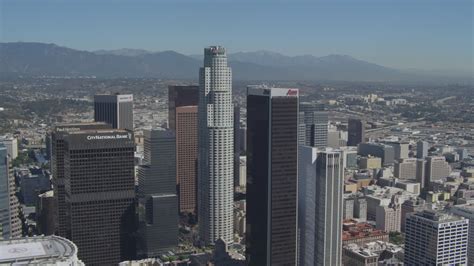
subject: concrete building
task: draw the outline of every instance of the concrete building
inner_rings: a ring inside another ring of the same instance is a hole
[[[15,182],[10,167],[10,160],[5,146],[0,143],[0,230],[0,238],[5,239],[16,238],[21,236],[21,222],[19,218],[19,205],[18,200],[15,194],[16,190]]]
[[[381,158],[369,156],[370,157],[361,157],[359,161],[359,168],[362,169],[380,169],[382,166],[382,162]]]
[[[31,265],[72,266],[81,266],[85,265],[78,257],[78,247],[72,242],[62,237],[51,235],[53,236],[40,236],[20,238],[9,240],[0,241],[0,265]]]
[[[185,106],[197,106],[199,101],[199,85],[169,85],[168,88],[168,125],[171,130],[176,130],[176,114],[177,108]]]
[[[400,179],[404,179],[404,180],[408,179],[412,180],[416,180],[417,174],[417,159],[413,158],[409,158],[407,159],[402,159],[398,161],[395,162],[394,167],[394,176]]]
[[[348,137],[347,146],[358,146],[358,144],[366,142],[365,141],[365,122],[359,119],[349,119],[348,122]]]
[[[50,136],[51,138],[51,162],[50,164],[52,176],[52,182],[56,205],[56,211],[55,216],[56,220],[55,225],[56,229],[55,231],[58,236],[66,237],[67,227],[67,219],[65,197],[65,183],[64,179],[65,169],[65,144],[64,139],[68,132],[71,132],[90,129],[110,129],[111,125],[101,122],[97,123],[82,123],[64,124],[56,125],[52,131]]]
[[[192,213],[196,214],[197,208],[197,186],[198,132],[198,110],[197,106],[180,106],[175,109],[175,123],[174,121],[176,138],[176,181],[178,186],[179,204],[179,211],[183,213]]]
[[[299,106],[299,110],[304,115],[305,133],[305,145],[308,146],[323,148],[327,146],[328,136],[328,112],[324,111],[324,106],[321,104],[307,102],[303,103],[302,101]]]
[[[38,197],[39,199],[36,208],[36,218],[38,234],[45,235],[53,235],[56,229],[55,226],[56,216],[55,218],[56,212],[56,203],[53,190],[51,190],[46,192],[39,195]]]
[[[2,141],[7,150],[7,154],[8,154],[11,160],[13,160],[17,158],[18,156],[18,142],[17,138],[13,137],[6,137]]]
[[[246,257],[248,265],[295,265],[297,257],[297,219],[298,197],[297,193],[298,181],[298,97],[299,93],[298,89],[271,88],[264,86],[248,86],[247,91],[247,191],[246,197],[247,203],[247,210]]]
[[[218,46],[213,46],[204,49],[204,65],[200,70],[200,82],[198,117],[198,206],[199,235],[202,241],[207,244],[212,244],[219,238],[230,244],[233,240],[233,202],[234,180],[233,170],[234,166],[232,85],[231,69],[227,64],[227,57],[225,48]]]
[[[299,243],[299,258],[298,265],[341,265],[342,247],[343,196],[343,173],[341,151],[331,149],[321,150],[312,147],[300,146],[299,171],[299,185],[300,189],[298,192],[299,202],[298,211]]]
[[[178,211],[178,199],[176,193],[176,143],[175,134],[172,130],[160,129],[144,130],[144,165],[140,166],[138,177],[138,189],[137,193],[138,201],[139,225],[138,227],[140,238],[137,244],[137,249],[139,256],[150,257],[156,257],[176,247],[178,243],[178,224],[179,220]],[[179,122],[176,127],[179,128]]]
[[[247,176],[247,157],[245,156],[240,156],[239,159],[239,181],[238,186],[239,186],[241,190],[244,190],[246,188]]]
[[[385,144],[392,146],[394,149],[394,158],[395,160],[408,159],[409,157],[409,143],[405,142],[388,142]]]
[[[344,194],[343,209],[343,218],[344,220],[349,219],[353,219],[354,217],[354,198],[353,198],[346,194]]]
[[[357,169],[358,167],[358,162],[357,147],[346,146],[342,146],[338,149],[340,149],[342,154],[343,164],[344,169]]]
[[[112,95],[94,95],[94,120],[97,122],[104,122],[110,124],[113,128],[120,129],[125,129],[133,131],[133,94],[114,94]]]
[[[115,129],[99,129],[95,130],[87,130],[71,131],[64,136],[64,171],[65,199],[67,214],[67,238],[74,242],[79,248],[79,258],[86,264],[102,265],[115,264],[135,256],[135,247],[132,234],[136,231],[135,222],[134,152],[135,148],[133,135],[129,130]]]
[[[354,220],[345,220],[343,223],[343,238],[342,242],[343,246],[346,246],[352,244],[364,245],[366,243],[376,241],[380,241],[389,242],[389,233],[385,231],[377,229],[371,224],[364,222],[358,222]]]
[[[469,220],[462,217],[455,216],[440,212],[426,210],[422,212],[409,214],[406,221],[405,265],[467,265],[467,255],[468,233]]]
[[[398,263],[388,264],[391,265],[402,265],[402,261],[400,259],[403,255],[403,248],[399,246],[387,242],[379,241],[374,241],[376,242],[371,242],[360,245],[354,244],[350,244],[344,247],[343,254],[343,259],[344,265],[359,266],[370,266],[387,265],[382,262],[388,259],[393,259],[398,261]]]
[[[376,228],[388,232],[401,232],[401,206],[396,200],[392,199],[392,202],[387,206],[377,206],[376,211]]]
[[[31,167],[27,173],[23,174],[18,174],[17,176],[20,182],[20,192],[22,196],[24,204],[30,206],[36,206],[38,199],[38,195],[42,193],[51,189],[50,174],[44,170],[38,167]]]
[[[364,222],[367,221],[367,202],[365,198],[360,197],[354,200],[354,217],[358,219],[360,222]]]
[[[451,168],[445,158],[446,157],[438,156],[428,156],[430,157],[426,157],[425,172],[425,186],[430,184],[430,182],[436,181],[449,176],[451,172]]]
[[[474,262],[474,204],[464,204],[460,205],[456,205],[452,207],[449,211],[455,215],[463,217],[470,220],[469,221],[468,243],[468,265],[472,265]]]
[[[416,157],[419,159],[423,159],[428,156],[428,152],[429,146],[428,142],[420,140],[420,141],[417,142]]]
[[[358,145],[358,154],[365,157],[372,156],[381,158],[383,166],[388,166],[393,165],[394,161],[394,156],[395,156],[393,147],[382,143],[369,142],[371,143],[362,143]]]

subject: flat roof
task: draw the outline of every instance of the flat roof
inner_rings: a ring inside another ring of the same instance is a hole
[[[77,259],[77,246],[70,241],[64,238],[52,235],[54,236],[41,236],[29,237],[7,240],[0,241],[0,264],[8,263],[31,263],[40,264],[71,259]]]

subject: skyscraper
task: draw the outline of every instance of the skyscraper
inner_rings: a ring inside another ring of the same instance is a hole
[[[342,230],[343,208],[343,172],[341,152],[339,150],[327,149],[319,150],[313,147],[300,146],[300,153],[298,174],[299,182],[298,200],[299,208],[298,218],[299,235],[299,260],[298,265],[341,265],[342,251]]]
[[[449,176],[451,172],[451,168],[445,158],[446,157],[440,156],[428,156],[430,157],[426,157],[425,172],[425,187],[430,187],[430,182],[442,179]]]
[[[177,169],[176,167],[179,201],[179,212],[196,213],[197,209],[197,197],[196,193],[197,175],[198,139],[198,106],[182,106],[177,108],[176,109],[176,161]]]
[[[468,232],[469,220],[464,218],[448,214],[430,210],[425,210],[422,212],[408,214],[406,222],[406,231],[405,256],[404,263],[407,265],[467,265],[467,254]]]
[[[135,145],[133,135],[130,131],[118,129],[102,129],[98,130],[82,130],[71,132],[64,136],[64,170],[65,196],[67,219],[67,237],[77,245],[79,250],[79,258],[89,265],[105,265],[116,264],[121,261],[129,259],[134,256],[135,246],[132,235],[135,230],[135,219],[134,154]]]
[[[240,169],[240,143],[241,139],[240,136],[241,132],[240,127],[240,105],[236,104],[234,106],[234,187],[238,186],[240,174],[239,167]]]
[[[428,156],[428,152],[429,146],[428,142],[420,140],[417,143],[416,157],[419,159],[423,159]]]
[[[199,230],[200,238],[207,244],[213,244],[217,239],[221,238],[228,243],[233,241],[233,159],[233,117],[231,68],[227,66],[227,57],[225,48],[218,46],[212,46],[204,49],[204,65],[200,70],[200,83],[198,117],[199,132],[198,137],[198,212]]]
[[[347,145],[350,146],[356,146],[360,143],[366,142],[365,141],[365,124],[362,120],[358,119],[349,119],[348,122],[348,140]]]
[[[140,253],[145,257],[154,257],[177,246],[178,242],[178,199],[176,193],[176,150],[175,135],[173,130],[155,129],[144,131],[144,160],[145,164],[139,167],[138,174],[138,203],[139,225],[140,240],[138,244]]]
[[[328,112],[324,111],[324,106],[320,104],[307,102],[300,104],[300,112],[304,115],[305,133],[305,145],[310,146],[316,147],[323,148],[327,146],[328,133]],[[302,143],[302,139],[298,142]]]
[[[469,223],[468,244],[468,265],[473,265],[474,263],[474,204],[463,204],[461,205],[457,205],[452,207],[450,210],[453,214],[469,219]]]
[[[264,86],[249,86],[247,90],[247,180],[246,256],[247,265],[295,265],[297,258],[297,213],[298,121],[298,89],[269,88]]]
[[[94,95],[94,118],[96,122],[105,122],[112,125],[113,128],[122,129],[133,130],[133,95],[129,94],[115,94],[111,95]]]
[[[10,170],[10,158],[7,152],[7,148],[0,142],[0,230],[0,238],[7,239],[20,237],[22,232],[21,223],[19,217],[19,205],[18,200],[15,194],[16,191],[15,186],[14,177]]]
[[[197,106],[199,99],[199,86],[195,85],[172,85],[168,87],[168,121],[170,129],[175,130],[176,128],[176,108],[184,106]]]
[[[67,225],[66,207],[65,198],[65,190],[64,175],[65,167],[64,158],[65,150],[64,137],[69,132],[91,129],[109,129],[112,125],[100,122],[93,123],[60,124],[56,126],[51,133],[51,163],[52,183],[54,192],[56,212],[54,216],[56,220],[55,224],[56,230],[56,234],[63,237],[66,237]]]

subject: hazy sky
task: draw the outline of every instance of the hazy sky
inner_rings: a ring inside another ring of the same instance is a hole
[[[249,0],[233,1],[229,0],[185,1],[180,0],[152,1],[80,1],[0,0],[0,42],[26,41],[46,42],[83,50],[130,48],[141,48],[154,51],[173,50],[186,54],[202,53],[203,47],[215,44],[225,45],[230,52],[243,51],[268,50],[290,55],[312,54],[318,56],[330,54],[346,54],[361,59],[392,67],[429,69],[455,69],[473,72],[474,37],[473,26],[474,0],[367,0],[287,1]]]

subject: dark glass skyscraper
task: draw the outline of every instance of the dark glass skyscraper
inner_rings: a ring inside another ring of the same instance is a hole
[[[139,178],[138,183],[138,206],[140,239],[139,246],[140,255],[146,257],[155,257],[177,246],[178,242],[178,199],[176,193],[176,150],[175,135],[172,130],[158,129],[144,131],[144,157],[145,164],[140,167],[138,173]]]
[[[350,146],[356,146],[360,143],[364,143],[365,141],[365,124],[362,120],[358,119],[349,119],[348,122],[348,140],[347,145]]]
[[[297,203],[298,113],[298,89],[269,88],[264,86],[250,86],[247,90],[247,190],[246,260],[248,265],[296,265],[297,255]]]
[[[303,115],[303,119],[300,119],[300,125],[299,144],[304,143],[304,145],[309,146],[323,148],[327,146],[328,130],[328,124],[329,116],[328,112],[324,110],[324,105],[310,102],[300,103],[300,115]],[[301,126],[301,123],[304,123],[304,126]],[[300,131],[304,129],[304,133]]]
[[[55,215],[56,223],[55,221],[56,234],[63,237],[66,237],[67,225],[65,195],[64,170],[65,165],[64,162],[65,147],[64,140],[65,135],[69,132],[91,129],[110,129],[111,125],[100,122],[94,122],[92,123],[86,123],[64,124],[57,125],[50,134],[51,140],[51,165],[52,181],[54,193],[56,211]]]
[[[133,130],[133,95],[129,94],[115,94],[111,95],[94,95],[94,118],[96,122],[105,122],[112,125],[113,128],[122,129]]]
[[[135,218],[134,153],[135,147],[133,135],[130,131],[117,129],[110,130],[102,129],[98,130],[82,130],[71,132],[64,136],[64,170],[65,196],[67,220],[67,237],[77,245],[79,251],[78,256],[86,265],[112,265],[134,257],[135,245],[131,234],[135,231]]]

